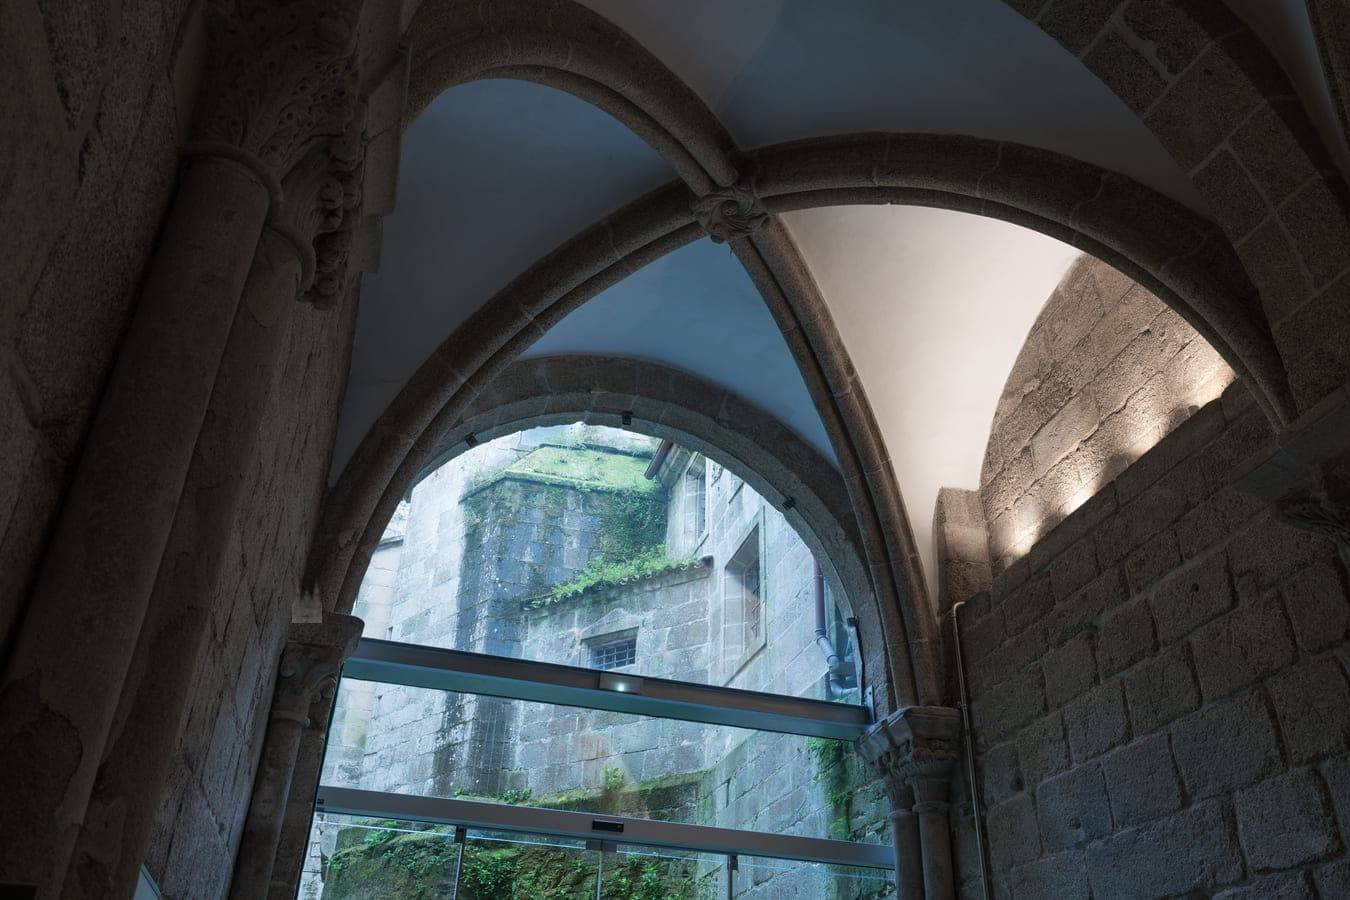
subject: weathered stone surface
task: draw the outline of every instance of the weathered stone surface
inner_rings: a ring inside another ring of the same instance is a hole
[[[1231,607],[1234,599],[1224,556],[1220,553],[1212,555],[1183,571],[1171,575],[1158,588],[1150,600],[1159,642],[1170,644],[1213,617]]]
[[[1011,888],[1015,896],[1055,898],[1065,900],[1086,900],[1091,896],[1084,854],[1081,850],[1072,850],[1046,856],[1035,862],[1012,869]]]
[[[1343,642],[1350,624],[1350,603],[1336,566],[1328,561],[1301,570],[1288,582],[1281,587],[1286,609],[1290,616],[1299,645],[1305,653],[1314,653]]]
[[[1315,881],[1319,897],[1323,900],[1345,900],[1350,897],[1350,859],[1323,865],[1315,871]]]
[[[1017,747],[1013,742],[1007,742],[987,752],[981,758],[982,775],[982,787],[986,794],[986,804],[996,804],[1002,802],[1023,789],[1023,779],[1019,766]]]
[[[1064,709],[1065,727],[1074,762],[1079,763],[1095,757],[1126,740],[1129,729],[1121,683],[1118,679],[1103,684],[1066,705]]]
[[[1005,871],[1012,866],[1033,861],[1041,855],[1041,844],[1035,808],[1030,792],[1025,792],[988,811],[991,861],[996,870]]]
[[[1209,706],[1178,722],[1173,729],[1173,751],[1188,791],[1194,797],[1204,797],[1246,786],[1278,771],[1282,763],[1274,726],[1259,693],[1249,693],[1233,699]]]
[[[1209,700],[1223,697],[1277,670],[1292,661],[1294,654],[1293,639],[1278,596],[1269,595],[1252,607],[1244,607],[1196,632],[1190,643],[1203,695]]]
[[[1270,680],[1270,691],[1276,713],[1291,761],[1300,763],[1342,751],[1350,744],[1350,688],[1340,664],[1331,657],[1322,657],[1303,664]]]
[[[1235,805],[1239,829],[1248,860],[1257,871],[1285,869],[1321,858],[1341,846],[1322,780],[1312,770],[1297,769],[1236,794]]]
[[[1026,727],[1018,736],[1017,745],[1021,772],[1027,786],[1034,787],[1046,778],[1064,771],[1069,766],[1069,752],[1061,715],[1056,712]]]
[[[1096,763],[1078,767],[1043,783],[1036,790],[1036,803],[1042,843],[1047,852],[1082,844],[1109,834],[1112,830],[1112,814],[1101,769]]]
[[[1098,660],[1103,678],[1109,676],[1149,656],[1154,648],[1153,622],[1148,605],[1144,598],[1139,598],[1107,614],[1098,641]]]
[[[1045,708],[1043,677],[1039,669],[1028,669],[988,692],[987,696],[972,705],[973,718],[976,731],[983,739],[992,744],[1010,736],[1014,730],[1039,715]]]
[[[1305,872],[1288,875],[1279,875],[1268,878],[1263,878],[1248,886],[1228,890],[1216,895],[1216,900],[1314,900],[1318,895],[1313,892],[1311,877]]]
[[[1181,787],[1172,758],[1168,737],[1164,734],[1157,734],[1138,740],[1105,756],[1102,765],[1115,823],[1118,828],[1131,826],[1179,810],[1183,802]]]
[[[1094,897],[1128,900],[1142,896],[1166,896],[1184,894],[1191,890],[1208,891],[1239,879],[1243,870],[1239,847],[1220,805],[1216,801],[1196,805],[1159,821],[1118,832],[1088,849],[1088,866]]]
[[[1046,577],[1039,577],[1030,581],[1009,595],[1003,606],[1007,633],[1014,636],[1031,624],[1040,620],[1054,606],[1055,596],[1050,579]]]
[[[1044,665],[1046,699],[1052,708],[1062,706],[1088,689],[1096,682],[1096,664],[1093,651],[1093,642],[1091,636],[1082,634],[1060,647],[1051,651],[1045,656]]]

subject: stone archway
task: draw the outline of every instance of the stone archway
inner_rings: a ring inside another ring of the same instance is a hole
[[[532,427],[581,421],[672,439],[733,471],[782,513],[857,607],[874,607],[875,602],[845,484],[834,466],[778,420],[727,390],[663,365],[623,358],[595,356],[558,356],[517,360],[466,407],[454,413],[448,407],[416,441],[392,482],[373,521],[379,525],[365,533],[350,572],[362,572],[395,505],[423,475],[481,442]],[[884,636],[875,626],[881,618],[874,610],[859,619],[865,657],[884,661],[888,652]],[[356,593],[344,590],[337,612],[348,613]],[[871,685],[879,693],[887,689],[884,678]]]
[[[576,5],[525,3],[489,8],[448,0],[419,8],[409,32],[414,46],[409,92],[412,115],[444,89],[481,77],[519,78],[565,90],[613,114],[664,156],[685,182],[659,190],[594,226],[540,261],[474,315],[429,358],[367,436],[326,502],[308,573],[330,607],[350,596],[363,571],[362,549],[398,494],[393,487],[416,469],[416,444],[439,417],[462,415],[531,342],[564,314],[649,261],[706,233],[730,243],[783,331],[838,455],[877,602],[879,632],[889,637],[893,707],[941,703],[944,695],[936,618],[927,600],[900,491],[864,392],[813,279],[774,212],[844,202],[925,203],[1004,218],[1064,239],[1120,265],[1176,307],[1243,374],[1274,424],[1288,423],[1311,396],[1308,384],[1289,386],[1292,368],[1280,349],[1297,345],[1272,333],[1269,273],[1232,252],[1233,234],[1123,177],[1032,148],[952,137],[944,174],[903,169],[933,136],[842,138],[742,155],[698,98],[647,51],[604,19]],[[859,167],[849,155],[860,149],[872,162]]]
[[[778,319],[818,404],[851,486],[874,571],[887,582],[877,590],[894,596],[901,615],[891,626],[912,650],[908,676],[915,700],[940,696],[934,631],[900,497],[859,383],[790,238],[763,213],[839,202],[922,202],[1005,218],[1075,243],[1123,268],[1172,304],[1247,377],[1273,422],[1288,422],[1294,411],[1291,392],[1256,293],[1218,228],[1128,179],[1044,151],[961,138],[922,136],[830,139],[739,156],[721,126],[683,83],[631,38],[596,14],[578,6],[550,7],[549,17],[531,15],[532,3],[484,14],[461,3],[441,2],[421,7],[409,31],[416,35],[409,89],[411,116],[447,87],[484,76],[522,78],[569,91],[611,113],[643,137],[674,166],[693,193],[672,184],[575,238],[519,278],[453,336],[454,354],[437,352],[371,432],[325,506],[323,549],[311,559],[311,578],[330,596],[350,588],[345,550],[364,524],[357,509],[342,510],[360,492],[367,512],[377,488],[356,476],[366,465],[386,471],[431,413],[414,398],[431,384],[456,384],[471,396],[552,321],[645,261],[699,236],[691,221],[725,232]],[[924,168],[934,141],[942,141],[942,173]],[[749,170],[759,175],[754,189],[739,177]]]
[[[1068,50],[1128,105],[1175,159],[1212,210],[1260,294],[1272,337],[1280,350],[1299,411],[1305,411],[1345,380],[1348,370],[1345,355],[1332,349],[1350,340],[1350,324],[1341,312],[1349,303],[1350,192],[1283,70],[1261,41],[1221,0],[1144,2],[1140,0],[1087,5],[1064,0],[1004,0]],[[1332,323],[1336,333],[1331,341],[1316,323]]]

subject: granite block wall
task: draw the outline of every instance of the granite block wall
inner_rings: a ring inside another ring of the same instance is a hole
[[[1220,356],[1176,313],[1143,288],[1104,263],[1085,255],[1069,270],[1037,318],[1007,380],[996,411],[980,480],[991,562],[995,573],[1013,563],[1070,511],[1127,468],[1145,450],[1234,380],[1234,374]]]
[[[1345,568],[1330,541],[1286,525],[1266,507],[1232,488],[1236,467],[1274,438],[1242,386],[1233,386],[1182,424],[1037,541],[968,605],[962,621],[996,897],[1345,896],[1350,834],[1350,602]],[[961,853],[964,893],[978,894],[978,867],[973,853]]]

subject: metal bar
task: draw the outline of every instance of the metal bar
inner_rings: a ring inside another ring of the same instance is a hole
[[[463,826],[457,826],[454,835],[454,841],[458,848],[454,874],[454,890],[450,900],[458,900],[460,893],[460,886],[463,867],[463,858],[466,847],[467,831]]]
[[[966,779],[971,798],[972,816],[974,820],[976,842],[981,870],[982,893],[985,900],[991,900],[992,895],[990,859],[987,851],[980,788],[976,767],[975,751],[969,693],[966,681],[959,614],[967,601],[962,600],[953,605],[951,611],[955,668],[957,673],[959,698],[963,727],[963,737],[966,762]]]
[[[704,826],[474,801],[405,795],[320,785],[316,807],[325,813],[413,821],[590,840],[602,835],[604,841],[617,844],[674,848],[702,852],[785,859],[828,864],[885,869],[894,868],[893,850],[887,846]]]
[[[866,707],[555,664],[365,638],[343,668],[345,678],[611,711],[851,741],[862,735],[870,723]]]

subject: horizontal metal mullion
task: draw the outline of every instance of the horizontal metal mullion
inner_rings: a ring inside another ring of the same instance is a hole
[[[678,849],[722,855],[729,854],[868,868],[891,869],[895,863],[892,849],[887,846],[624,817],[455,799],[444,799],[369,791],[320,785],[315,809],[323,813],[411,821],[586,840],[601,840],[617,844]]]
[[[776,732],[848,740],[857,739],[870,724],[865,707],[570,666],[365,638],[343,668],[345,678],[611,711]]]

